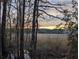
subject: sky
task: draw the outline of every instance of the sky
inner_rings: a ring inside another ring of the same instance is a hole
[[[60,24],[61,22],[64,26],[65,22],[60,20],[61,19],[51,18],[47,16],[48,15],[42,14],[46,17],[45,18],[47,17],[46,21],[45,19],[43,19],[39,18],[38,21],[39,19],[39,24],[40,28],[50,28],[51,29],[56,27],[56,25]],[[72,10],[71,1],[73,0],[48,0],[50,3],[55,4],[68,4],[65,6],[61,6],[64,8],[62,9]],[[51,9],[45,11],[48,13],[48,14],[61,17],[62,19],[63,15],[64,14],[62,14],[54,9],[55,8],[51,8]],[[13,11],[13,13],[16,13],[16,11]]]
[[[56,25],[60,25],[58,24],[62,23],[62,26],[60,27],[64,27],[63,24],[64,26],[66,22],[59,19],[53,18],[51,19],[50,17],[48,20],[40,19],[39,22],[40,28],[47,28],[51,29],[56,28]],[[67,4],[64,6],[62,6],[64,10],[72,11],[73,10],[72,6],[71,2],[72,4],[72,0],[48,0],[51,2],[49,3],[56,4]],[[50,9],[46,11],[47,13],[52,15],[61,17],[62,19],[63,16],[64,15],[54,9],[52,9],[54,8]],[[44,15],[47,17],[45,14]],[[76,21],[75,19],[74,22]],[[77,1],[78,0],[76,0],[76,1]]]
[[[55,18],[52,18],[52,19],[49,17],[48,21],[46,20],[41,19],[39,20],[39,23],[42,23],[40,24],[41,26],[54,26],[57,25],[57,24],[62,23],[64,24],[65,22],[60,20],[60,19],[55,19]],[[60,16],[60,17],[63,17],[63,14],[61,14],[60,12],[56,11],[53,7],[52,9],[46,11],[48,14],[54,15],[54,16]],[[58,4],[59,3],[60,4],[60,3],[70,3],[71,2],[71,0],[50,0],[50,1],[52,4],[56,4],[57,3]],[[63,6],[64,9],[72,9],[72,7],[71,6]],[[47,17],[46,15],[45,16]],[[43,23],[43,24],[42,24]]]
[[[55,3],[71,3],[72,0],[49,0],[50,2]]]

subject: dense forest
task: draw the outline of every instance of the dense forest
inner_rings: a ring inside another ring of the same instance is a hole
[[[63,0],[64,1],[60,0],[61,1],[57,0],[56,1],[54,0],[0,0],[0,59],[78,59],[78,1],[76,0],[67,0],[69,1]],[[49,26],[50,27],[44,27],[47,26],[48,22],[50,22],[49,24],[53,27],[52,23],[53,24],[55,24],[55,28],[54,29]],[[67,39],[63,36],[62,38],[58,35],[65,35],[65,37],[67,33]],[[46,35],[50,36],[51,37],[43,36]],[[55,36],[52,35],[56,34],[55,35]],[[63,43],[66,42],[67,41],[67,43]],[[56,22],[58,23],[55,23]],[[63,25],[65,26],[62,26]],[[61,28],[62,27],[64,28]],[[46,29],[47,28],[49,29]],[[56,36],[58,37],[55,37]],[[48,38],[45,38],[46,37]],[[38,40],[39,39],[41,40]]]

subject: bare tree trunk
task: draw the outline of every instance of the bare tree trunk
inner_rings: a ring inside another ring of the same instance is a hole
[[[0,3],[0,26],[1,24],[1,1]]]
[[[22,8],[21,9],[21,17],[20,22],[21,20],[20,27],[20,59],[24,59],[24,21],[25,9],[25,0],[23,0],[22,3],[21,7],[24,7]]]
[[[8,17],[9,19],[8,20],[10,21],[9,28],[10,26],[10,31],[9,38],[10,36],[9,42],[9,46],[11,52],[11,47],[12,49],[11,44],[11,38],[12,40],[11,35],[12,37],[11,28],[11,17],[10,17],[11,5],[10,5],[12,1],[13,0],[10,0],[6,3],[8,3]]]
[[[31,55],[31,59],[36,59],[36,49],[37,39],[37,35],[38,23],[38,4],[39,0],[35,0],[34,3],[34,5],[33,15],[32,28],[32,37],[31,46],[32,50]]]
[[[1,33],[1,37],[2,49],[2,59],[6,59],[7,52],[6,52],[5,39],[5,32],[6,20],[6,5],[7,1],[5,0],[4,0],[3,5],[3,9],[2,22]]]
[[[17,54],[16,58],[19,59],[19,5],[17,0],[17,16],[16,27],[16,34],[17,46]]]
[[[1,1],[0,4],[0,27],[1,28],[1,17],[2,17],[1,14]],[[0,49],[1,47],[1,39],[0,40]],[[1,53],[0,54],[0,59],[1,59]],[[0,34],[1,33],[1,30],[2,29],[0,29]],[[0,39],[1,38],[1,34],[0,35]],[[1,48],[0,51],[1,52]]]

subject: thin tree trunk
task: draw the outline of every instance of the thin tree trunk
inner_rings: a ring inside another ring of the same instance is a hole
[[[34,3],[34,5],[33,15],[32,28],[32,37],[31,46],[32,50],[31,55],[31,59],[36,59],[36,49],[37,39],[37,35],[38,23],[38,19],[37,21],[38,17],[38,0],[35,0]]]
[[[2,17],[1,14],[1,1],[0,4],[0,27],[1,28],[1,17]],[[1,47],[1,39],[0,40],[0,49]],[[0,59],[1,59],[1,53],[0,54]],[[0,34],[1,33],[1,30],[2,29],[0,29]],[[0,39],[1,38],[1,34],[0,35]],[[1,48],[0,51],[1,52]]]
[[[1,1],[0,3],[0,25],[1,25]],[[1,26],[0,26],[0,27],[1,27]]]
[[[11,28],[11,19],[10,15],[11,7],[9,4],[11,4],[12,0],[9,0],[8,3],[8,17],[10,21],[10,25],[9,23],[10,28],[10,32],[9,36],[10,34],[9,38],[10,36],[9,44],[10,48],[9,46],[11,52],[11,38],[12,40],[11,35],[12,37]]]
[[[5,0],[4,0],[3,5],[3,11],[2,20],[2,24],[1,33],[1,37],[2,49],[2,59],[6,59],[6,55],[7,55],[6,51],[5,42],[5,33],[6,21],[6,5],[7,1]]]
[[[25,9],[25,0],[23,0],[23,2],[21,6],[22,7],[23,5],[23,8],[21,8],[22,15],[20,21],[21,19],[20,30],[21,30],[20,33],[20,59],[24,59],[24,21]]]
[[[17,59],[19,59],[19,7],[18,7],[18,3],[17,3],[16,40],[17,40],[17,56],[16,57]],[[17,1],[18,2],[18,1]]]

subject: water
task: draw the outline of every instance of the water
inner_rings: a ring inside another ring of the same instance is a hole
[[[59,42],[59,41],[63,43],[64,46],[64,44],[67,40],[68,39],[68,35],[66,34],[43,34],[39,33],[37,36],[37,40],[38,38],[37,43],[38,45],[42,44],[44,45],[45,44],[45,46],[49,40],[51,43],[55,43],[56,44],[55,42]],[[28,53],[25,53],[24,56],[25,59],[31,59]],[[15,36],[17,35],[13,34],[12,37],[13,40],[15,40]],[[14,59],[14,55],[12,53],[11,55],[11,59]],[[24,32],[24,39],[26,39],[26,35],[27,36]],[[31,38],[31,33],[30,35],[30,40]],[[47,42],[45,42],[46,40]],[[28,38],[28,40],[29,40],[29,39]],[[26,42],[25,41],[25,43],[26,43]],[[39,43],[40,44],[38,44],[38,43]],[[44,43],[44,44],[43,44],[43,43]]]
[[[68,34],[45,34],[39,33],[38,32],[37,37],[38,40],[43,39],[48,39],[46,38],[54,39],[52,38],[56,39],[58,38],[61,39],[67,39],[68,38]],[[14,32],[12,35],[13,40],[14,38],[15,40],[15,36],[16,36]],[[24,39],[26,39],[27,34],[25,32],[24,35]],[[30,36],[30,40],[31,38],[31,34],[29,34]]]

